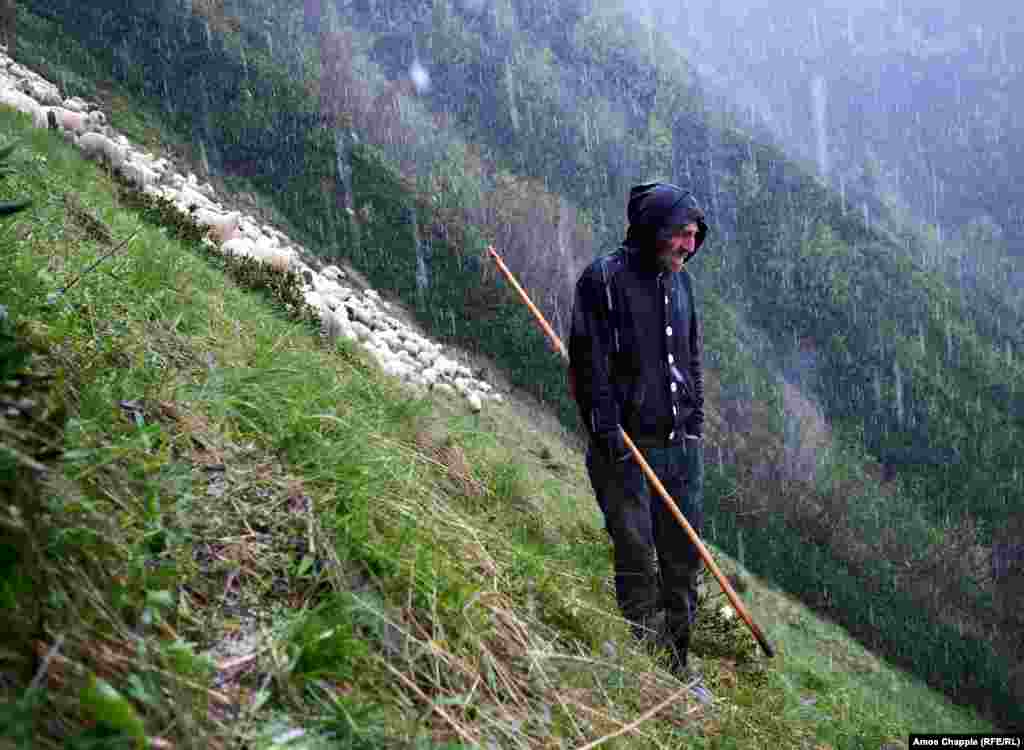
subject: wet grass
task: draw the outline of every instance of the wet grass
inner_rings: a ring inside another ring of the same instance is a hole
[[[111,180],[51,133],[32,131],[23,117],[2,111],[0,136],[22,140],[5,191],[34,198],[34,209],[0,225],[4,264],[0,295],[21,342],[35,353],[17,387],[36,400],[59,399],[63,412],[58,449],[38,452],[48,468],[30,493],[20,475],[10,482],[3,529],[36,553],[13,561],[13,573],[37,581],[4,615],[26,635],[0,652],[0,747],[433,747],[581,747],[621,731],[662,703],[664,708],[601,747],[876,747],[915,731],[978,731],[988,725],[880,660],[714,548],[719,564],[748,583],[743,598],[780,652],[772,663],[761,660],[743,626],[720,612],[724,601],[708,580],[694,647],[717,701],[708,708],[633,644],[613,602],[608,545],[575,444],[539,426],[514,399],[471,415],[459,401],[413,397],[345,343],[325,348],[310,323],[235,281],[241,276],[177,228],[152,223],[126,204]],[[86,236],[67,208],[67,193],[107,227],[114,243],[134,238],[92,272],[81,275],[109,246]],[[12,431],[36,429],[30,415],[4,416],[3,455],[15,455]],[[31,535],[19,520],[38,507]],[[46,298],[80,277],[53,305]]]

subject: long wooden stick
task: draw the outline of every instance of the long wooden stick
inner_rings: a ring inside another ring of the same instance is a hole
[[[774,650],[761,630],[753,620],[746,608],[727,579],[720,570],[709,552],[636,446],[620,425],[620,434],[647,478],[661,497],[676,520],[683,528],[698,551],[702,559],[717,580],[733,607],[747,625],[767,656],[774,657]],[[494,248],[491,246],[487,249],[499,268],[533,314],[544,332],[552,342],[565,361],[569,361],[568,353],[560,339],[520,285]]]

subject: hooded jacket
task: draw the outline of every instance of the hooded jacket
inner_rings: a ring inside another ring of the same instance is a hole
[[[569,349],[571,387],[590,437],[606,455],[619,459],[626,454],[618,429],[620,424],[637,443],[681,442],[684,434],[701,435],[704,418],[703,406],[702,333],[691,277],[686,268],[675,274],[661,269],[655,255],[655,235],[660,228],[695,223],[699,226],[694,249],[687,260],[696,254],[708,233],[704,215],[691,193],[671,184],[649,183],[632,188],[627,213],[629,224],[626,240],[618,249],[593,261],[582,273],[576,285]]]

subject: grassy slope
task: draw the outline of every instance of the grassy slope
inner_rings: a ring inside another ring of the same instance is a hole
[[[713,265],[718,257],[714,252],[698,262],[711,358],[722,375],[722,394],[754,386],[753,429],[724,431],[715,421],[720,403],[712,388],[708,445],[722,447],[730,467],[709,490],[710,537],[729,551],[742,556],[741,533],[752,569],[851,630],[865,645],[917,674],[960,702],[1020,725],[1024,675],[1020,670],[1019,619],[1012,589],[996,587],[990,573],[988,543],[978,524],[943,519],[938,525],[924,514],[924,504],[869,478],[878,474],[862,451],[818,444],[818,485],[761,477],[784,460],[783,431],[774,381],[761,366],[771,353],[740,334],[732,307],[713,293],[713,279],[729,278],[733,272]],[[502,314],[463,314],[471,297],[486,308],[495,300],[493,281],[466,272],[448,273],[457,263],[444,250],[454,250],[453,243],[436,244],[434,288],[439,299],[417,313],[420,322],[446,341],[478,350],[484,340],[495,357],[503,349],[509,377],[573,416],[558,361],[548,356],[522,305],[514,299]],[[18,54],[66,85],[66,91],[102,99],[118,125],[140,142],[159,130],[157,117],[141,126],[132,119],[145,108],[102,81],[112,69],[75,43],[73,29],[64,35],[25,12],[20,19]],[[395,251],[410,245],[399,242],[401,203],[412,199],[385,160],[359,160],[354,177],[360,202],[371,198],[375,219],[363,234],[363,255],[345,243],[317,250],[322,253],[347,252],[380,290],[403,294],[412,287],[412,259]],[[317,235],[317,212],[289,191],[273,195],[294,222]],[[260,69],[291,105],[300,102],[268,67]],[[288,233],[312,247],[319,244],[290,229]],[[303,154],[319,154],[317,142],[308,142]],[[474,203],[447,193],[445,203]],[[848,434],[847,445],[861,445],[861,436]],[[251,189],[249,181],[235,178],[229,183]],[[927,347],[939,353],[944,345],[938,339]],[[972,389],[986,378],[968,378]],[[421,204],[437,194],[420,194]],[[475,229],[445,224],[447,230]],[[78,71],[67,75],[65,65]]]
[[[52,388],[70,416],[45,489],[35,540],[45,552],[41,567],[45,631],[34,640],[43,665],[26,660],[25,644],[3,651],[4,746],[32,737],[44,748],[74,735],[81,742],[137,732],[139,716],[147,734],[180,747],[217,747],[245,737],[264,739],[303,726],[309,748],[318,734],[334,736],[333,746],[378,747],[419,737],[423,747],[492,737],[501,747],[574,747],[619,729],[662,700],[675,697],[663,711],[605,747],[875,747],[914,730],[978,731],[987,725],[879,661],[789,598],[750,576],[745,601],[781,653],[770,665],[754,657],[749,639],[716,614],[719,596],[705,598],[701,621],[708,626],[694,645],[719,700],[703,710],[664,672],[630,645],[610,594],[608,548],[577,453],[559,431],[518,400],[471,416],[458,403],[410,399],[350,348],[323,349],[312,330],[231,281],[222,262],[126,209],[109,178],[50,133],[30,131],[24,117],[0,112],[0,134],[22,138],[3,197],[32,195],[35,209],[0,225],[5,272],[0,291],[23,340],[38,349],[31,370],[58,374]],[[41,303],[106,249],[66,207],[70,193],[120,240],[139,230],[133,241],[78,283],[54,308]],[[93,673],[108,681],[121,697],[83,688]]]

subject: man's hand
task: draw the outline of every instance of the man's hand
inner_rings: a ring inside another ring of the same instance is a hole
[[[597,437],[597,448],[601,453],[604,459],[608,463],[618,463],[626,460],[630,455],[629,449],[622,437],[621,430],[617,429],[614,431]]]

